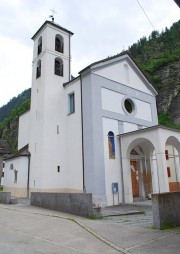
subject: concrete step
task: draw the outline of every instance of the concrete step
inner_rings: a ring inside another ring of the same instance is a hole
[[[11,204],[17,204],[26,205],[30,205],[30,199],[23,198],[19,198],[11,197]]]
[[[102,212],[102,216],[105,217],[119,216],[132,215],[136,215],[143,214],[144,216],[145,212],[144,211],[132,210],[127,210],[129,209],[123,210],[105,210],[105,208]]]

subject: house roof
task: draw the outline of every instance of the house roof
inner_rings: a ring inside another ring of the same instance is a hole
[[[27,145],[25,146],[19,150],[15,153],[7,157],[6,160],[8,160],[14,158],[23,156],[28,157],[30,156],[29,147],[29,145]]]
[[[10,154],[11,153],[9,145],[4,141],[5,140],[0,139],[0,154]]]
[[[73,33],[65,28],[62,27],[58,24],[51,21],[45,21],[44,23],[32,37],[31,39],[34,39],[40,31],[42,29],[47,25],[49,24],[53,26],[66,32],[70,34],[71,35],[73,35]]]

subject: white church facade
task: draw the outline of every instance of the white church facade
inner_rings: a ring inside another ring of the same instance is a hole
[[[158,125],[156,102],[156,91],[135,63],[127,52],[103,60],[92,64],[80,71],[78,77],[71,80],[71,37],[73,33],[51,21],[46,21],[35,34],[32,38],[34,42],[31,101],[31,110],[22,115],[19,120],[18,153],[6,160],[5,166],[4,191],[11,191],[12,196],[23,197],[29,197],[32,192],[81,192],[92,193],[94,204],[102,206],[107,206],[123,202],[132,203],[135,196],[145,198],[147,194],[180,190],[180,131],[169,129]]]

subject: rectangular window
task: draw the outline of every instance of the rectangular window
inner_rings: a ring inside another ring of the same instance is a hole
[[[75,112],[75,97],[74,93],[70,93],[72,94],[69,94],[69,114],[71,114]]]
[[[59,134],[59,125],[57,125],[57,134]]]
[[[59,174],[60,170],[60,166],[57,166],[57,171]]]
[[[165,155],[167,161],[169,159],[169,155],[168,150],[165,150]]]
[[[14,173],[14,183],[17,183],[17,170],[15,168]]]
[[[171,177],[170,167],[167,167],[167,171],[168,177]]]

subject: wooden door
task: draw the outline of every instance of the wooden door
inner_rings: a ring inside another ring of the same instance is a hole
[[[133,166],[134,172],[131,168],[131,173],[132,185],[132,189],[133,197],[139,197],[139,186],[136,176],[137,162],[135,161],[131,161],[131,166]]]

